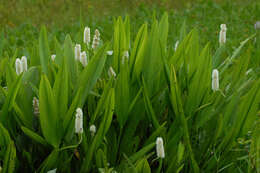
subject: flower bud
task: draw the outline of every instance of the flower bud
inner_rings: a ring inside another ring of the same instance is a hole
[[[81,45],[80,44],[76,44],[75,47],[75,60],[80,60],[81,49]]]
[[[95,31],[95,35],[94,35],[92,44],[92,48],[95,49],[98,47],[100,39],[100,34],[97,28]]]
[[[84,38],[83,39],[84,43],[89,44],[90,42],[90,28],[89,27],[85,27],[84,32]]]
[[[84,50],[82,53],[81,51],[80,57],[80,61],[84,67],[86,67],[88,62],[87,63],[87,58],[86,53]]]
[[[75,117],[76,115],[75,122],[75,133],[79,134],[83,133],[83,113],[81,108],[77,108],[76,113]]]
[[[33,97],[33,111],[34,115],[37,115],[35,116],[39,115],[40,111],[39,113],[39,100],[35,97]]]
[[[164,158],[165,156],[164,147],[163,143],[163,139],[161,137],[157,137],[156,142],[156,149],[157,157],[160,158]]]
[[[107,51],[107,55],[111,55],[109,56],[113,55],[113,50],[109,50],[111,51]]]
[[[116,74],[112,67],[110,67],[108,71],[109,78],[110,77],[114,77],[115,79],[116,75]]]
[[[127,59],[128,62],[129,58],[129,54],[128,51],[125,51],[122,58],[122,64],[124,64]]]
[[[94,136],[96,132],[96,126],[95,125],[91,125],[90,128],[91,137],[92,136]]]
[[[16,71],[17,75],[20,75],[23,71],[23,66],[21,61],[18,57],[16,60],[15,66],[16,64]]]
[[[23,68],[23,72],[27,71],[27,60],[26,56],[22,56],[21,60]]]
[[[220,27],[221,29],[219,35],[219,43],[222,44],[220,45],[225,44],[226,40],[226,33],[227,27],[226,29],[226,24],[221,24]]]
[[[55,169],[51,170],[50,170],[46,173],[56,173],[57,169],[56,167]]]
[[[56,55],[54,54],[52,55],[51,56],[51,60],[54,61],[56,57]]]
[[[175,44],[174,51],[176,51],[178,47],[179,43],[179,40],[177,40]]]
[[[212,73],[212,90],[215,91],[219,90],[219,73],[217,69],[214,69]]]
[[[257,30],[260,29],[260,21],[257,21],[254,26],[255,26],[256,31]]]

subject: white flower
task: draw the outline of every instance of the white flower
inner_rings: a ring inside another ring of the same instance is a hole
[[[75,133],[83,133],[83,113],[81,108],[77,108],[76,113],[75,117],[76,115],[75,122]]]
[[[80,44],[76,44],[75,47],[75,58],[76,60],[80,60],[81,49],[81,45]]]
[[[95,35],[94,35],[92,44],[92,48],[95,49],[98,47],[100,39],[100,34],[98,29],[95,30]]]
[[[128,51],[125,51],[122,58],[122,64],[126,63],[125,62],[125,60],[129,60],[129,55]]]
[[[94,136],[96,132],[96,126],[95,125],[91,125],[90,128],[91,137],[92,136]]]
[[[16,60],[15,66],[16,64],[16,71],[17,75],[21,74],[23,71],[23,66],[21,61],[18,57]]]
[[[254,26],[255,26],[256,31],[258,29],[260,29],[260,21],[257,21]]]
[[[90,42],[90,38],[91,40],[90,35],[90,28],[89,27],[85,27],[84,32],[84,38],[83,39],[84,43],[89,44]]]
[[[220,27],[221,29],[219,35],[219,43],[221,44],[225,44],[226,40],[226,33],[227,27],[226,29],[226,24],[221,24]]]
[[[179,43],[179,40],[177,40],[175,44],[174,50],[176,51],[178,47]]]
[[[56,173],[57,169],[56,167],[55,169],[51,170],[50,170],[46,173]]]
[[[82,53],[81,51],[80,57],[80,61],[84,67],[86,67],[87,63],[88,65],[86,53],[84,50]]]
[[[23,72],[27,71],[27,60],[26,56],[22,56],[21,60],[23,68]]]
[[[108,71],[108,73],[109,77],[113,77],[111,76],[116,77],[116,74],[112,67],[110,67]]]
[[[215,91],[219,90],[219,73],[217,69],[214,69],[212,73],[212,90]]]
[[[109,56],[113,55],[113,51],[111,50],[109,51],[107,51],[107,55],[111,55]]]
[[[54,61],[56,57],[56,55],[54,54],[52,55],[51,56],[51,60]]]
[[[164,147],[163,143],[163,139],[161,137],[157,137],[156,142],[156,149],[157,157],[160,158],[164,158],[165,156]]]
[[[33,105],[34,115],[37,115],[35,116],[39,115],[39,100],[35,97],[33,97]]]

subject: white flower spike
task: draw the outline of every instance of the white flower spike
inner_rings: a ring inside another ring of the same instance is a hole
[[[17,75],[20,75],[23,71],[23,66],[21,61],[18,57],[16,60],[15,67],[16,65],[16,71]]]
[[[212,73],[212,89],[214,92],[219,90],[219,73],[217,69],[214,69]]]
[[[39,113],[39,100],[35,97],[33,97],[33,107],[34,115],[37,115],[35,116],[39,115],[40,111]]]
[[[95,30],[95,35],[94,35],[92,44],[92,48],[95,49],[98,47],[100,39],[100,34],[98,29]]]
[[[51,170],[50,170],[46,173],[56,173],[57,169],[56,167],[55,169]]]
[[[256,30],[260,29],[260,21],[257,21],[254,26],[255,26],[255,30]]]
[[[51,60],[54,61],[56,57],[56,55],[54,54],[52,55],[51,56]]]
[[[23,68],[23,72],[27,71],[27,60],[26,56],[22,56],[21,60]]]
[[[80,61],[84,67],[86,67],[88,63],[87,60],[86,52],[84,50],[82,53],[81,51],[80,57]]]
[[[85,27],[84,32],[84,38],[83,39],[84,43],[88,45],[90,42],[90,38],[91,40],[90,35],[90,28],[89,27]]]
[[[75,47],[75,60],[80,60],[81,49],[81,45],[80,44],[76,44]]]
[[[111,66],[108,71],[109,78],[110,77],[114,77],[115,79],[116,75],[116,74],[113,68]]]
[[[178,47],[179,43],[179,40],[177,40],[175,44],[174,51],[176,51]]]
[[[75,133],[80,134],[84,133],[83,132],[83,113],[81,108],[77,108],[76,112],[75,125]]]
[[[107,51],[107,55],[111,55],[109,56],[113,55],[113,50],[109,50],[111,51]]]
[[[96,126],[95,125],[91,125],[90,128],[91,137],[92,136],[94,136],[96,132]]]
[[[226,33],[227,27],[226,29],[226,24],[221,24],[220,27],[221,29],[219,35],[219,41],[220,45],[221,45],[225,44],[226,40]]]
[[[165,156],[164,148],[163,141],[162,137],[157,137],[156,142],[156,149],[157,157],[160,158],[164,158]]]

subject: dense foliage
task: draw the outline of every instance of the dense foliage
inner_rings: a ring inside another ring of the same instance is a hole
[[[0,69],[0,162],[3,172],[45,172],[55,169],[59,172],[173,172],[254,172],[260,171],[260,118],[260,35],[256,29],[238,45],[229,38],[227,42],[219,45],[216,40],[204,44],[206,37],[200,38],[204,33],[199,33],[197,28],[188,31],[187,22],[182,22],[180,29],[176,31],[179,44],[175,46],[169,27],[169,15],[165,12],[159,21],[155,16],[147,22],[138,20],[139,24],[131,23],[129,17],[119,17],[114,19],[110,26],[114,33],[106,33],[105,39],[101,28],[100,40],[96,38],[98,47],[93,46],[93,35],[98,35],[94,27],[91,27],[91,43],[84,43],[84,27],[82,20],[78,31],[74,33],[74,39],[68,33],[63,40],[55,37],[63,34],[56,33],[48,34],[46,28],[42,27],[39,34],[34,34],[31,29],[29,33],[31,40],[26,44],[22,43],[26,60],[22,58],[21,63],[26,61],[26,67],[17,66],[17,58],[20,58],[19,44],[11,44],[12,39],[8,38],[1,50]],[[83,111],[83,133],[75,133],[76,111],[80,107]],[[81,44],[81,52],[85,51],[88,63],[86,65],[75,57],[75,44]],[[165,155],[162,159],[156,152],[156,137],[162,137]],[[219,89],[212,90],[212,72],[216,68],[219,72]],[[138,29],[132,28],[140,25]]]

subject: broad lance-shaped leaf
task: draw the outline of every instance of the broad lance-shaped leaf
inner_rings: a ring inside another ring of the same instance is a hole
[[[4,161],[3,162],[3,168],[1,172],[6,173],[10,173],[14,172],[15,168],[16,154],[16,149],[13,141],[11,141],[8,145],[7,149],[5,153]]]
[[[97,149],[101,143],[105,136],[111,124],[112,119],[114,111],[115,101],[115,93],[114,88],[111,88],[105,104],[106,107],[104,113],[103,119],[100,125],[97,133],[91,145],[83,162],[80,173],[81,172],[88,172],[90,168],[90,166],[94,152],[96,152]]]
[[[21,128],[24,133],[29,137],[39,143],[45,146],[48,146],[48,143],[40,136],[34,132],[27,128],[22,126]]]
[[[125,61],[125,64],[123,64],[119,75],[118,76],[116,87],[116,107],[115,107],[117,115],[117,118],[119,122],[121,128],[123,128],[124,125],[128,118],[128,112],[130,101],[130,97],[129,84],[130,86],[129,79],[128,65]]]
[[[40,115],[40,122],[43,135],[48,143],[57,148],[59,146],[61,137],[61,124],[57,110],[57,106],[54,97],[50,84],[46,75],[43,75],[40,84],[39,95]]]
[[[131,54],[129,59],[130,63],[130,70],[131,76],[133,75],[134,67],[135,64],[137,60],[137,56],[139,56],[138,64],[143,64],[142,63],[142,59],[144,58],[140,58],[144,55],[142,55],[144,52],[144,46],[143,46],[147,38],[147,24],[143,24],[139,30],[136,37],[134,43],[132,51],[131,49]],[[140,65],[136,65],[138,66]]]
[[[65,39],[64,48],[64,57],[62,58],[65,58],[68,66],[69,78],[70,84],[72,87],[77,85],[78,75],[78,70],[77,63],[74,56],[74,50],[73,48],[72,41],[69,35],[67,35]]]
[[[49,47],[47,33],[46,28],[44,25],[41,29],[39,41],[39,51],[40,59],[42,70],[46,75],[48,72],[48,64],[50,57],[50,51]]]
[[[85,101],[87,96],[91,90],[94,86],[97,80],[101,74],[103,70],[106,60],[107,51],[109,44],[107,43],[101,47],[94,56],[91,60],[87,66],[82,72],[80,75],[79,84],[78,88],[82,88],[81,100],[80,107],[82,107]]]
[[[67,111],[68,101],[68,95],[69,89],[68,77],[67,62],[65,58],[64,57],[62,65],[60,68],[54,84],[54,88],[53,89],[55,98],[57,105],[57,109],[59,117],[60,115],[61,120],[65,115]]]
[[[180,121],[182,125],[183,129],[184,136],[184,140],[187,146],[189,153],[193,169],[194,172],[197,173],[199,172],[199,168],[194,156],[193,150],[192,150],[189,132],[187,121],[184,113],[182,103],[180,89],[178,84],[175,70],[173,66],[172,67],[172,68],[170,76],[166,76],[169,77],[170,84],[169,88],[170,92],[170,99],[172,108],[174,111],[177,117]],[[165,65],[165,68],[168,69],[167,65]],[[169,70],[164,70],[167,71]]]
[[[10,89],[7,95],[5,102],[1,111],[0,122],[6,127],[10,130],[12,130],[12,127],[10,127],[10,117],[8,117],[8,113],[12,108],[19,89],[20,88],[22,75],[20,75],[10,87]]]

